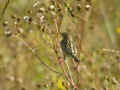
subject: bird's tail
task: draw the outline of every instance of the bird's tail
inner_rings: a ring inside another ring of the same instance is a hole
[[[80,58],[79,60],[76,56],[72,55],[73,59],[77,62],[80,62]]]

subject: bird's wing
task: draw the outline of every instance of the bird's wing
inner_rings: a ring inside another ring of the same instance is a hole
[[[70,40],[67,40],[66,47],[68,53],[71,54],[72,54],[72,45]]]
[[[72,38],[70,39],[71,43],[71,46],[72,54],[76,56],[77,54],[77,49],[74,43]]]

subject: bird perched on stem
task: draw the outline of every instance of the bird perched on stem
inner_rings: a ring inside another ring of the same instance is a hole
[[[62,39],[60,43],[61,47],[64,57],[65,60],[66,56],[72,57],[76,62],[79,62],[80,61],[75,54],[76,54],[76,50],[77,51],[75,47],[69,37],[67,33],[66,32],[62,32],[64,33],[61,33],[62,37]]]

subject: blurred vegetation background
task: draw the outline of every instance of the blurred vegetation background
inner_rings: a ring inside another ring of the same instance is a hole
[[[120,21],[120,0],[60,0],[0,0],[0,90],[74,90],[70,83],[66,78],[63,72],[61,67],[62,67],[58,61],[58,57],[62,56],[59,44],[61,37],[60,32],[67,32],[73,39],[77,47],[78,55],[80,59],[79,68],[79,74],[77,73],[71,60],[68,61],[74,82],[77,83],[79,78],[80,83],[77,90],[120,90]],[[66,73],[67,71],[65,67]]]

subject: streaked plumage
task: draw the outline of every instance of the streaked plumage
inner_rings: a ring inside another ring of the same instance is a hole
[[[61,47],[64,57],[65,59],[65,56],[69,56],[73,58],[75,58],[73,59],[77,62],[81,61],[76,57],[76,52],[77,54],[76,50],[77,51],[72,42],[68,36],[69,35],[65,32],[60,35],[62,35],[62,39],[60,43]]]

